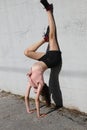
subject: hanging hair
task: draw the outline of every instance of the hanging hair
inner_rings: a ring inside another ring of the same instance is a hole
[[[50,97],[49,88],[46,83],[45,83],[42,90],[41,95],[43,99],[44,101],[45,99],[46,105],[46,106],[50,106],[51,105],[51,101]]]

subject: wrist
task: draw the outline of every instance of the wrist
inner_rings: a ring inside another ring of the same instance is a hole
[[[37,114],[37,118],[41,117],[40,116],[40,114]]]

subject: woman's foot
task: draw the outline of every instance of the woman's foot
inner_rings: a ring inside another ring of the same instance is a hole
[[[53,12],[53,5],[48,3],[48,1],[46,0],[40,0],[41,4],[44,6],[47,11],[50,10]]]

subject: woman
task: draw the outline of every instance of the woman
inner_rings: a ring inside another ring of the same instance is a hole
[[[37,115],[38,119],[39,117],[43,117],[47,114],[40,114],[40,103],[39,98],[43,89],[44,89],[44,82],[43,73],[49,68],[55,67],[56,66],[60,64],[61,60],[61,54],[58,43],[56,39],[55,32],[56,30],[55,23],[53,15],[53,5],[48,3],[47,0],[40,0],[41,4],[45,7],[47,13],[48,19],[48,23],[49,25],[47,29],[47,33],[45,35],[43,39],[42,39],[38,42],[32,45],[28,48],[25,50],[24,54],[28,57],[33,59],[38,60],[31,68],[30,72],[28,74],[29,78],[29,82],[26,90],[25,96],[25,100],[26,108],[28,113],[32,113],[33,111],[34,110],[30,110],[29,99],[30,90],[33,85],[34,90],[36,94],[35,101],[36,105]],[[49,51],[45,52],[47,53],[41,52],[36,52],[37,49],[46,42],[48,42],[49,40]]]

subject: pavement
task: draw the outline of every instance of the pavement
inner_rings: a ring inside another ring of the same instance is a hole
[[[36,130],[34,129],[39,130],[87,130],[87,114],[79,112],[74,110],[70,110],[63,107],[64,108],[57,109],[55,110],[52,105],[50,108],[47,108],[42,102],[41,105],[41,112],[46,112],[47,114],[47,116],[43,118],[38,119],[36,116],[36,112],[32,114],[27,114],[25,107],[24,98],[20,96],[11,94],[12,93],[7,93],[3,91],[1,92],[0,93],[0,130]],[[34,100],[31,100],[31,107],[34,108],[35,108],[35,105]]]

